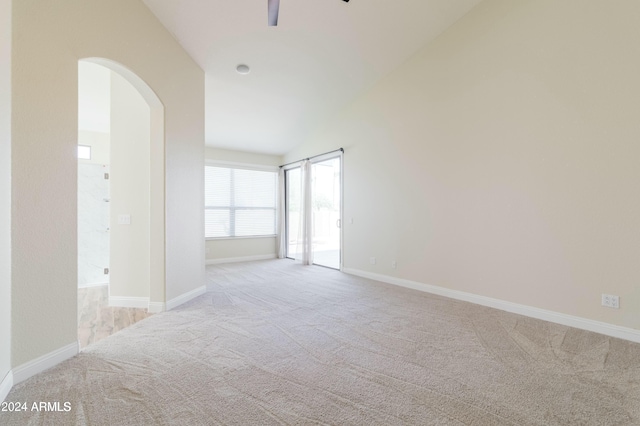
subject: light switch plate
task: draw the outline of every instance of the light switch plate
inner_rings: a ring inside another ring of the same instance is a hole
[[[131,223],[131,216],[128,214],[122,214],[118,215],[118,224],[125,225],[130,225]]]

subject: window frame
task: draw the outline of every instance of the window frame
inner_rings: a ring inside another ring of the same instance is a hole
[[[277,236],[278,206],[278,193],[280,189],[278,187],[278,166],[274,166],[235,162],[224,161],[205,159],[204,168],[209,167],[215,167],[231,169],[238,169],[254,171],[273,172],[275,180],[275,204],[273,208],[275,220],[274,227],[274,233],[270,234],[247,236],[229,236],[207,237],[205,227],[205,240],[227,240],[246,239],[269,238],[274,238]],[[205,203],[203,211],[212,210],[218,210],[227,209],[224,207],[207,207]],[[206,188],[203,186],[203,203],[206,196]],[[269,207],[257,207],[254,209],[272,209]],[[234,206],[229,206],[230,212],[235,210]],[[246,210],[246,208],[237,208],[240,210]],[[206,185],[205,181],[202,185]],[[233,187],[230,191],[233,192]]]

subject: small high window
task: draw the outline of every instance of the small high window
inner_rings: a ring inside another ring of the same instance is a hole
[[[78,159],[89,160],[91,160],[91,146],[82,145],[78,145],[77,153],[78,155]]]

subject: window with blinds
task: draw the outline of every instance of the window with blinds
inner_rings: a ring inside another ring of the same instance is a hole
[[[234,237],[269,236],[276,234],[276,201],[277,173],[273,171],[250,170],[238,168],[215,166],[205,166],[205,238]]]

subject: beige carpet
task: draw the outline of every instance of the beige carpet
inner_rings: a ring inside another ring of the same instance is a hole
[[[16,386],[6,401],[71,402],[71,412],[0,413],[0,425],[219,425],[321,424],[354,425],[640,425],[640,345],[448,299],[352,277],[321,267],[304,267],[285,260],[208,267],[208,276],[216,289],[174,311],[157,314],[95,344],[75,358]]]

